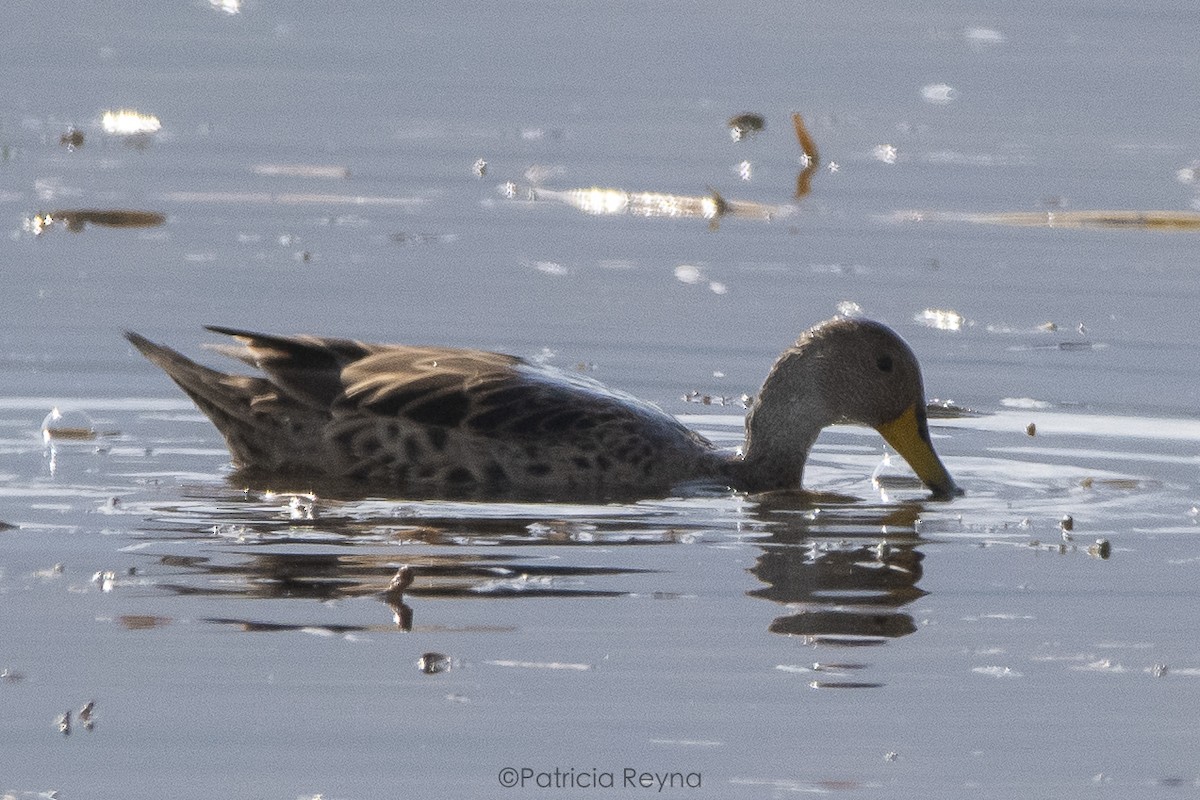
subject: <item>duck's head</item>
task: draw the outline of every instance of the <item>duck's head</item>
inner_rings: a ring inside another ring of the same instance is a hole
[[[926,419],[926,402],[920,367],[913,352],[900,336],[883,324],[869,320],[839,317],[810,328],[776,363],[759,399],[762,405],[775,407],[776,422],[811,437],[804,447],[805,453],[821,427],[842,421],[873,427],[908,463],[936,497],[946,498],[961,494],[933,448]],[[755,413],[768,410],[756,405]],[[749,434],[755,435],[751,420]]]

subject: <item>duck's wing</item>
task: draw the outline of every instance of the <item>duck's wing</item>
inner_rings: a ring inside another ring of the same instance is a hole
[[[304,336],[278,336],[219,326],[206,326],[207,330],[235,338],[241,345],[210,345],[211,349],[261,370],[273,386],[287,397],[313,409],[328,409],[343,391],[341,372],[348,365],[374,352],[378,347],[353,340]]]
[[[485,437],[519,440],[563,437],[617,424],[627,430],[640,429],[648,438],[681,437],[707,447],[707,441],[652,404],[608,388],[592,379],[530,362],[515,356],[478,350],[418,346],[369,344],[352,340],[301,336],[274,336],[221,327],[209,327],[213,331],[235,337],[243,346],[217,348],[261,370],[279,396],[259,398],[258,405],[291,400],[343,419],[369,415],[403,419],[419,425],[450,428]]]

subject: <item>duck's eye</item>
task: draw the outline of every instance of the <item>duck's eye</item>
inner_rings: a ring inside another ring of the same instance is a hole
[[[876,363],[879,370],[886,373],[890,373],[893,368],[893,361],[890,355],[883,355],[877,356]]]

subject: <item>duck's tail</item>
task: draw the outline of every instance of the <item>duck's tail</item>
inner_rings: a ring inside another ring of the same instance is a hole
[[[255,403],[275,398],[274,387],[264,378],[224,373],[201,365],[172,349],[155,343],[134,332],[126,331],[124,335],[145,357],[158,366],[184,391],[221,432],[237,466],[262,465],[271,461],[270,451],[261,446],[262,433],[257,430],[259,420],[254,408]]]

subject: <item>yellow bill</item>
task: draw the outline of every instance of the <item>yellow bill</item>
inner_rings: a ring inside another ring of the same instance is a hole
[[[896,450],[909,464],[923,483],[939,498],[948,498],[963,493],[955,484],[932,447],[924,408],[915,403],[893,420],[881,424],[876,428],[890,446]]]

